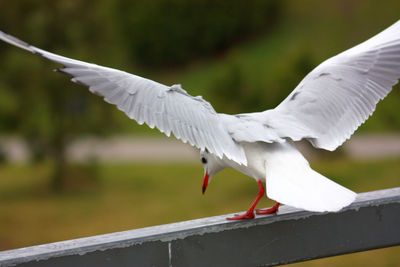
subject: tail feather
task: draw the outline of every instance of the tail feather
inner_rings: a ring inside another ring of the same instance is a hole
[[[266,165],[266,182],[267,196],[272,199],[287,205],[311,211],[321,212],[328,211],[334,212],[339,210],[346,206],[350,205],[355,199],[356,193],[334,182],[313,170],[312,170],[307,161],[297,149],[290,144],[286,143],[280,145],[279,148],[275,149],[268,158]]]

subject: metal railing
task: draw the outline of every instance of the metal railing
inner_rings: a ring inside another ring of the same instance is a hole
[[[301,261],[391,246],[400,245],[400,187],[390,189],[358,194],[356,202],[337,213],[314,213],[283,206],[278,215],[259,216],[253,220],[237,221],[226,221],[227,215],[219,216],[102,235],[29,247],[0,252],[0,266],[16,265],[21,266],[187,266],[268,266]]]

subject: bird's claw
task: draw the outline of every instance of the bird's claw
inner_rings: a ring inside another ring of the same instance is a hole
[[[255,216],[254,211],[249,212],[249,211],[241,215],[236,213],[234,217],[227,218],[227,220],[236,220],[251,219],[255,218]]]
[[[280,204],[278,203],[273,206],[273,207],[265,209],[257,209],[256,212],[257,215],[263,215],[272,214],[276,214],[278,212],[279,206]]]
[[[270,208],[266,209],[257,209],[256,212],[257,215],[275,214],[277,211],[278,210],[273,208]]]

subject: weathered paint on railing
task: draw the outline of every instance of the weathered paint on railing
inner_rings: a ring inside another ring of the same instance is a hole
[[[253,220],[239,221],[226,221],[226,215],[108,234],[0,252],[0,266],[16,265],[21,266],[214,266],[267,266],[300,261],[396,245],[400,245],[400,188],[389,189],[359,194],[356,201],[350,206],[337,213],[314,213],[283,206],[278,215],[259,216]]]

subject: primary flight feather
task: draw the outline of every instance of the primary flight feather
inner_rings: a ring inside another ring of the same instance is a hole
[[[12,36],[0,31],[0,39],[11,44],[58,63],[64,67],[56,70],[72,77],[71,81],[87,86],[91,92],[103,96],[104,100],[116,106],[140,124],[147,123],[151,128],[156,127],[168,136],[172,132],[177,138],[198,148],[205,172],[203,183],[203,194],[214,175],[225,168],[234,168],[258,181],[259,191],[257,198],[247,212],[229,219],[233,220],[254,218],[254,208],[265,191],[262,182],[266,183],[267,196],[278,202],[273,208],[257,211],[258,215],[277,212],[280,203],[312,211],[337,211],[353,202],[356,194],[311,169],[307,161],[295,147],[292,141],[307,140],[315,147],[333,151],[350,137],[354,132],[374,111],[377,103],[389,93],[400,77],[400,20],[390,27],[367,41],[323,62],[307,75],[287,98],[274,109],[261,112],[233,115],[217,113],[210,104],[200,96],[194,97],[190,95],[179,85],[167,86],[151,80],[121,71],[72,59],[51,53],[28,44]]]

